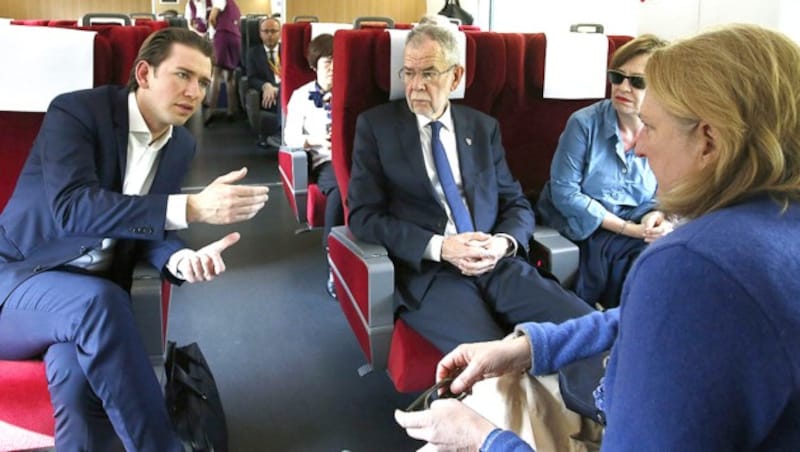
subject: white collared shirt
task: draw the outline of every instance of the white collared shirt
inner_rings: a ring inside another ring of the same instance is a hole
[[[133,196],[148,194],[151,188],[158,165],[161,150],[167,143],[172,136],[173,126],[154,141],[152,135],[139,109],[134,92],[128,94],[128,106],[129,128],[127,148],[127,157],[123,182],[122,194]],[[69,265],[81,267],[91,271],[101,271],[109,268],[116,239],[104,238],[99,249],[95,249],[84,255],[70,262]],[[186,213],[187,195],[176,194],[168,196],[165,226],[167,230],[183,229],[187,227]],[[169,270],[175,273],[173,265],[168,265]]]
[[[423,255],[425,259],[441,262],[441,250],[445,236],[458,234],[457,229],[436,170],[431,143],[432,131],[430,126],[431,120],[423,115],[416,115],[421,144],[421,148],[427,174],[439,201],[447,213],[448,220],[445,228],[444,235],[434,234],[428,243]],[[464,193],[462,176],[460,170],[457,142],[449,103],[441,117],[437,119],[442,125],[440,129],[439,136],[450,166],[453,177],[461,198],[469,213],[470,209]],[[515,255],[517,248],[516,240],[510,235],[503,233],[495,234],[504,237],[510,242],[511,246],[506,256]],[[470,218],[474,218],[471,211]]]

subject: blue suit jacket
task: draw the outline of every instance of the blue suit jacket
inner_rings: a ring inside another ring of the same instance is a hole
[[[378,243],[386,247],[395,265],[395,275],[398,288],[395,301],[414,308],[429,286],[434,275],[443,264],[422,259],[424,251],[433,234],[443,234],[447,223],[447,215],[436,194],[426,172],[416,118],[403,100],[376,107],[360,115],[357,121],[351,176],[348,190],[349,226],[356,237],[369,242]],[[515,238],[520,252],[526,254],[535,224],[532,208],[507,167],[497,121],[489,116],[468,107],[451,104],[464,192],[476,230],[488,233],[506,233]]]
[[[260,93],[264,84],[268,82],[273,85],[280,86],[276,81],[275,76],[267,61],[267,55],[263,44],[259,44],[249,48],[248,51],[246,72],[248,79],[248,86]],[[279,43],[275,51],[280,52],[280,45]]]
[[[195,141],[183,127],[174,127],[172,137],[160,152],[161,156],[150,192],[143,196],[126,196],[121,194],[126,162],[129,125],[126,88],[108,86],[59,96],[51,103],[12,196],[0,217],[0,306],[14,288],[25,279],[39,272],[68,262],[98,246],[103,238],[119,238],[112,266],[114,279],[124,287],[128,282],[137,257],[145,259],[177,283],[164,267],[170,255],[184,246],[173,231],[165,231],[167,194],[177,193],[195,150]]]

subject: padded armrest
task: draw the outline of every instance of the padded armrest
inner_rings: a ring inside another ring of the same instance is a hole
[[[341,306],[368,360],[374,369],[386,369],[394,324],[394,308],[393,303],[394,281],[394,268],[387,251],[383,246],[361,241],[354,237],[345,225],[332,228],[328,241],[332,269],[336,281],[337,295]]]
[[[303,223],[307,223],[308,181],[308,157],[306,151],[302,148],[297,148],[281,146],[278,157],[279,168],[283,189],[294,211],[298,222]]]
[[[564,288],[573,288],[578,274],[579,256],[579,247],[564,237],[556,230],[549,227],[536,225],[531,250],[531,261],[538,267],[542,267],[556,277]]]
[[[134,270],[131,291],[131,301],[134,314],[145,349],[153,365],[163,364],[165,350],[163,340],[165,331],[163,330],[162,291],[162,281],[159,271],[147,263],[139,261]]]

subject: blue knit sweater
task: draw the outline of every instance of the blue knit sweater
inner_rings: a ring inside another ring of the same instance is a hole
[[[800,205],[794,202],[784,214],[776,203],[763,197],[709,214],[687,224],[650,246],[638,259],[626,280],[620,312],[595,313],[560,325],[526,324],[519,327],[532,337],[533,373],[547,373],[568,362],[607,348],[616,340],[605,378],[605,411],[608,425],[603,442],[603,451],[773,451],[800,450],[800,302]],[[483,444],[482,451],[527,451],[532,450],[511,432],[494,430]]]

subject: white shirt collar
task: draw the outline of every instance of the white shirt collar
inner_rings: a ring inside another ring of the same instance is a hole
[[[454,133],[453,119],[451,113],[450,105],[449,102],[444,111],[440,117],[435,121],[439,121],[442,125],[444,129]],[[419,130],[425,129],[425,127],[433,121],[429,118],[425,116],[419,114],[415,114],[417,121]]]
[[[165,145],[172,135],[174,126],[170,125],[167,131],[155,143],[151,143],[153,137],[142,115],[135,97],[135,92],[129,92],[128,101],[129,125],[129,133],[134,135],[140,141],[146,145],[150,145],[153,149],[158,150]]]

